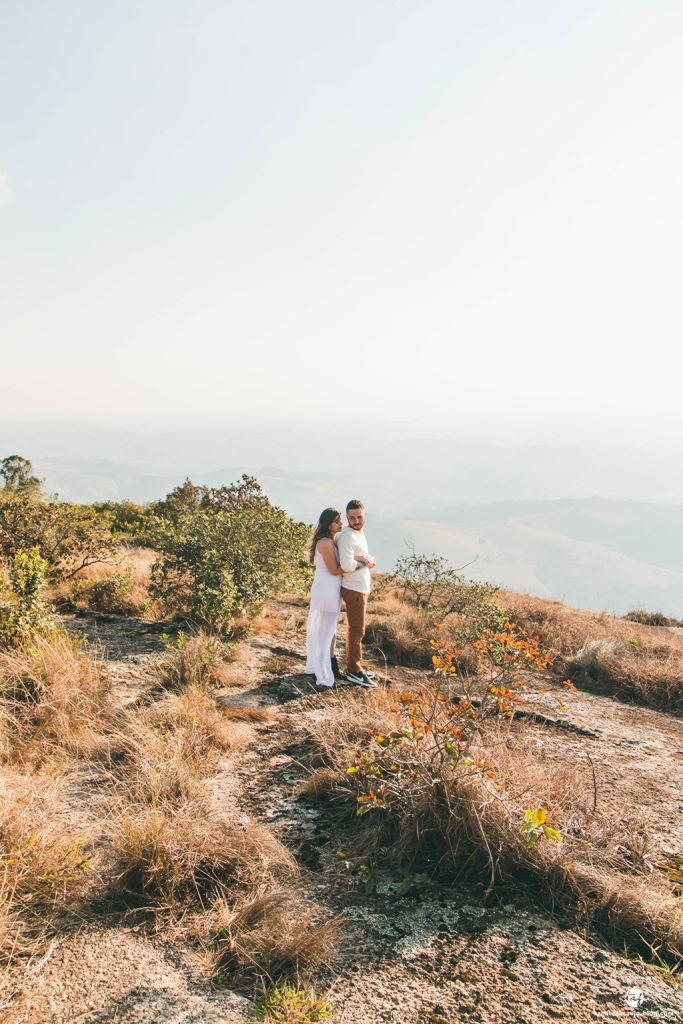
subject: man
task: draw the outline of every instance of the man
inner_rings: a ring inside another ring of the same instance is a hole
[[[371,569],[375,567],[375,558],[369,555],[367,541],[364,534],[365,508],[361,501],[355,499],[348,502],[346,509],[347,526],[337,534],[336,541],[340,564],[343,574],[341,591],[347,614],[347,629],[346,648],[347,668],[346,679],[355,685],[368,689],[377,687],[372,674],[362,668],[362,642],[365,631],[365,615],[368,596],[372,587]]]

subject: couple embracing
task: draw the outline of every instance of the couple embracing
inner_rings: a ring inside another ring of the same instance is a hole
[[[362,642],[365,630],[365,615],[367,600],[372,587],[371,569],[375,567],[375,560],[369,553],[364,531],[365,509],[361,500],[350,500],[346,507],[347,526],[343,527],[341,513],[335,508],[324,509],[311,540],[309,554],[310,561],[316,568],[311,590],[309,615],[307,622],[307,657],[306,674],[315,675],[316,688],[322,692],[333,688],[337,679],[345,679],[355,685],[368,689],[375,689],[374,674],[364,670],[362,664]],[[345,677],[340,671],[335,654],[335,643],[342,598],[347,612],[347,628],[346,649],[347,669]]]

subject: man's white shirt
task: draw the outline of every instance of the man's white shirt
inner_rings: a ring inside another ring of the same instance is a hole
[[[344,588],[366,594],[370,594],[372,587],[372,579],[370,569],[364,565],[358,565],[357,556],[361,555],[367,557],[369,553],[367,541],[362,530],[354,530],[347,526],[338,533],[335,539],[339,556],[340,564],[343,573],[342,584]]]

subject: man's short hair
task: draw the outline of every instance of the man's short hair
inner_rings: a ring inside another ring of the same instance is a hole
[[[346,512],[353,510],[365,510],[364,504],[358,499],[352,499],[347,503],[346,508]]]

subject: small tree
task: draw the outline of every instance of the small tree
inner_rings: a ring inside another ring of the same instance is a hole
[[[106,516],[100,515],[91,507],[53,501],[44,501],[29,492],[19,492],[0,493],[0,556],[11,560],[20,549],[26,551],[36,547],[49,566],[49,574],[52,579],[69,579],[90,565],[109,560],[114,556],[116,547]]]
[[[6,457],[0,461],[0,476],[4,481],[3,490],[12,493],[39,493],[42,481],[37,477],[33,475],[33,467],[31,461],[21,456],[15,454]]]
[[[464,620],[469,620],[479,629],[485,626],[500,627],[504,620],[504,613],[491,599],[498,588],[490,584],[468,581],[441,556],[434,554],[417,554],[411,546],[410,554],[402,556],[398,559],[393,571],[384,578],[383,588],[397,590],[405,595],[418,609],[427,613],[430,619],[441,621],[456,613]]]
[[[308,531],[306,526],[289,518],[284,511],[272,505],[254,478],[245,476],[236,484],[216,489],[196,486],[187,481],[156,506],[147,528],[152,544],[161,553],[152,569],[151,595],[161,600],[169,611],[223,634],[228,634],[236,617],[254,612],[270,592],[297,584],[305,564],[303,553]]]

